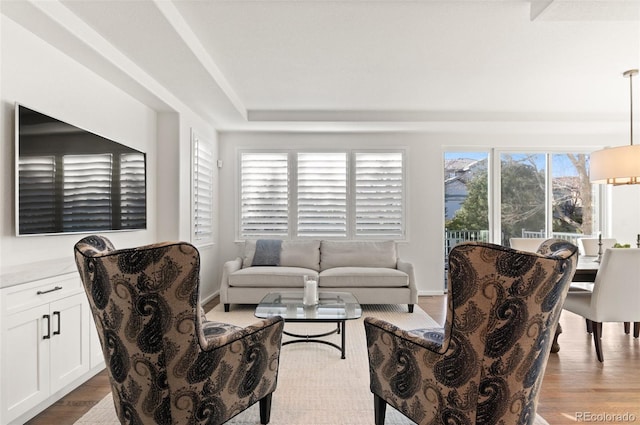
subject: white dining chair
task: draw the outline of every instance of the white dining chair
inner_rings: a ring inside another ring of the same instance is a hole
[[[509,242],[511,248],[522,251],[537,252],[538,248],[542,242],[548,239],[546,238],[510,238]]]
[[[598,360],[603,363],[603,357],[601,341],[603,322],[634,322],[634,337],[640,337],[640,248],[606,248],[604,252],[595,280],[592,291],[570,291],[565,300],[563,309],[584,317],[591,326],[587,326],[592,330],[594,343]]]
[[[598,255],[599,246],[598,244],[600,239],[597,237],[586,237],[582,238],[578,238],[577,243],[579,250],[580,255],[590,256],[594,256]],[[602,238],[602,253],[607,248],[613,247],[618,241],[614,238]]]

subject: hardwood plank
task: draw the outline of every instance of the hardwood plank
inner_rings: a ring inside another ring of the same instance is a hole
[[[561,320],[563,331],[559,338],[560,352],[550,355],[539,399],[538,412],[552,425],[576,424],[581,419],[585,423],[588,415],[608,415],[598,423],[640,423],[640,345],[640,339],[624,334],[622,323],[604,323],[602,343],[604,355],[604,364],[597,361],[591,336],[587,334],[583,318],[568,312],[563,312]],[[97,375],[30,421],[28,425],[71,425],[110,391],[106,371]],[[444,323],[446,312],[446,296],[441,296],[419,297],[419,305],[439,323]],[[204,307],[207,311],[219,303],[215,299]],[[628,421],[623,418],[625,414],[632,418]],[[622,415],[618,419],[612,415]]]

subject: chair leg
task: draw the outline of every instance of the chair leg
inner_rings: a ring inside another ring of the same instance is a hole
[[[630,332],[630,322],[624,322],[624,332],[625,334],[629,334]]]
[[[640,322],[634,322],[634,334],[633,334],[635,338],[636,338],[640,337]]]
[[[386,402],[382,398],[375,394],[374,395],[374,407],[375,421],[375,425],[384,425],[385,420],[386,406]]]
[[[593,332],[593,322],[591,320],[587,319],[585,319],[586,323],[586,329],[589,334],[592,334]]]
[[[593,337],[596,351],[597,357],[600,362],[603,362],[603,358],[601,341],[602,329],[602,323],[600,322],[593,322]]]
[[[226,304],[225,302],[224,306],[224,310],[225,312],[229,312],[230,310],[230,304]]]
[[[270,416],[272,400],[272,392],[267,395],[259,400],[260,423],[264,425],[268,424],[270,420]]]
[[[414,304],[408,304],[408,311],[409,313],[413,313],[414,311]]]

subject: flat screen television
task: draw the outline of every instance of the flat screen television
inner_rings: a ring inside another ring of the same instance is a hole
[[[145,229],[147,224],[146,215],[146,157],[144,153],[16,103],[15,195],[16,203],[16,235],[35,235],[113,231]]]

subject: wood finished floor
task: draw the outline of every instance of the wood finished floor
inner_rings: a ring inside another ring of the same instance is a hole
[[[539,400],[538,411],[551,425],[559,425],[586,422],[606,424],[640,423],[640,340],[624,333],[622,323],[603,324],[603,341],[604,364],[597,361],[591,337],[586,333],[583,319],[569,312],[563,312],[560,322],[563,328],[559,341],[561,348],[559,353],[550,355]],[[97,375],[27,423],[29,425],[63,425],[72,424],[111,391],[105,371]],[[419,298],[419,306],[440,323],[444,321],[446,305],[446,296],[431,296]],[[217,299],[204,306],[207,311],[218,303]],[[627,414],[627,418],[614,416]]]

